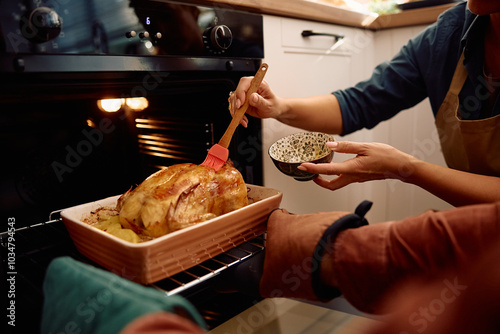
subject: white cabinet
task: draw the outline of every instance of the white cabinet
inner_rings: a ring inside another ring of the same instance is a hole
[[[390,59],[408,39],[422,28],[396,29],[378,32],[329,24],[264,15],[264,32],[265,60],[270,67],[265,79],[269,82],[274,92],[282,97],[296,97],[326,94],[338,89],[346,88],[370,76],[373,69],[380,61]],[[372,200],[374,205],[368,216],[371,222],[387,221],[417,214],[427,209],[442,209],[450,206],[417,187],[391,180],[375,181],[351,185],[335,191],[326,190],[318,186],[313,182],[300,182],[282,174],[276,169],[267,154],[268,147],[278,139],[288,134],[303,131],[266,118],[263,122],[264,172],[264,185],[283,191],[282,207],[294,213],[307,213],[336,210],[353,211],[358,203],[365,199]],[[431,147],[429,139],[434,128],[432,113],[428,102],[424,101],[413,109],[402,113],[388,122],[384,122],[372,130],[363,130],[337,139],[361,142],[384,142],[408,153],[414,153],[418,150],[425,150],[423,158],[438,164],[443,164],[439,145]],[[332,49],[336,39],[326,36],[313,36],[305,38],[301,36],[303,29],[321,33],[339,34],[345,36],[344,44]],[[343,161],[353,156],[336,154],[333,159],[337,162]]]
[[[295,97],[328,94],[335,90],[347,87],[366,76],[374,67],[362,59],[373,59],[373,32],[359,29],[313,22],[269,16],[264,16],[265,41],[265,57],[270,67],[265,79],[269,82],[274,92],[282,97]],[[285,135],[302,131],[268,118],[263,123],[263,145],[266,152],[264,158],[264,185],[283,191],[282,207],[294,213],[306,213],[337,210],[352,211],[361,200],[373,198],[375,184],[355,184],[334,192],[320,187],[311,181],[299,182],[279,172],[275,167],[267,154],[267,150],[272,143]],[[335,42],[334,37],[322,36],[315,36],[304,38],[300,35],[303,30],[311,30],[315,32],[345,35],[345,42],[335,50],[331,49]],[[372,141],[370,131],[360,131],[352,135],[344,137],[343,140],[364,141]],[[334,161],[343,161],[349,157],[339,155],[334,157]]]

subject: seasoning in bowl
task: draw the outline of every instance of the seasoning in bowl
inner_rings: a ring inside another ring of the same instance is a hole
[[[334,141],[334,137],[328,134],[317,132],[303,132],[289,135],[278,140],[270,146],[268,153],[276,167],[284,174],[290,176],[299,181],[306,181],[314,179],[317,175],[313,173],[308,172],[297,169],[303,162],[318,163],[330,163],[333,157],[333,151],[325,143]]]

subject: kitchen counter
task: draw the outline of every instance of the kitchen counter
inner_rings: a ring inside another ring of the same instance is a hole
[[[371,328],[378,325],[379,320],[333,308],[320,306],[297,300],[282,298],[277,298],[273,299],[265,299],[254,305],[228,321],[210,331],[209,334],[243,333],[264,333],[309,334],[322,333],[353,334],[366,332],[367,328]]]
[[[408,10],[398,13],[378,16],[375,20],[368,25],[368,29],[378,30],[388,28],[430,24],[436,21],[439,15],[446,10],[456,5],[456,3],[442,5]]]
[[[281,16],[349,26],[377,30],[398,27],[417,25],[429,24],[435,21],[442,12],[456,5],[455,3],[422,8],[403,11],[399,13],[384,15],[379,15],[372,13],[364,13],[346,9],[313,0],[287,0],[285,6],[282,1],[268,0],[196,0],[195,2],[201,5],[206,4],[213,6],[230,7],[257,13]]]

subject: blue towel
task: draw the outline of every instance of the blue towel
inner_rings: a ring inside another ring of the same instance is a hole
[[[163,292],[153,288],[145,287],[122,278],[114,274],[77,261],[69,257],[61,257],[52,261],[47,270],[43,288],[44,292],[44,300],[41,333],[76,333],[109,334],[118,333],[128,324],[140,316],[155,312],[164,311],[180,314],[189,317],[202,328],[206,329],[206,325],[202,317],[188,301],[180,296],[168,296]]]

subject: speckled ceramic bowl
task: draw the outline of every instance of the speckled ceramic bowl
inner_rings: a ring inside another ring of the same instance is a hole
[[[280,139],[270,146],[268,153],[276,167],[283,173],[300,181],[306,181],[311,180],[317,175],[312,173],[307,172],[297,169],[299,165],[305,162],[318,163],[326,163],[331,162],[333,155],[333,151],[325,145],[328,142],[334,141],[334,137],[325,133],[315,132],[306,132],[302,133],[298,133],[287,136]]]

